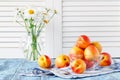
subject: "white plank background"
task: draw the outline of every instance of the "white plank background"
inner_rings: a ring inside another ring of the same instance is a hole
[[[39,8],[39,7],[43,7],[45,6],[45,2],[42,0],[35,0],[37,1],[31,0],[26,1],[24,0],[19,0],[21,1],[13,0],[0,0],[0,58],[20,58],[24,57],[22,47],[23,47],[22,44],[24,44],[26,40],[25,38],[26,32],[24,27],[14,22],[15,10],[16,8],[20,8],[25,6],[27,5],[31,5],[35,6]],[[45,42],[45,38],[44,29],[42,35],[42,37],[41,35],[43,41]]]
[[[103,51],[109,52],[112,56],[113,57],[120,57],[120,53],[119,55],[120,49],[120,0],[63,0],[62,12],[63,14],[62,18],[63,22],[62,27],[62,35],[63,53],[64,53],[68,54],[70,50],[74,44],[78,36],[84,34],[88,35],[90,37],[91,41],[99,41],[103,47]]]

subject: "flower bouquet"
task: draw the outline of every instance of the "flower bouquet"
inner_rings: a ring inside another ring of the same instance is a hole
[[[55,11],[57,10],[53,10],[46,8],[37,8],[32,6],[32,7],[17,8],[16,21],[16,22],[25,27],[27,34],[28,41],[27,39],[27,44],[25,44],[24,52],[25,56],[28,60],[33,60],[31,61],[37,60],[39,54],[40,56],[42,53],[42,46],[43,46],[40,41],[40,37],[39,37],[43,29],[46,25],[47,24],[48,24],[57,12]]]

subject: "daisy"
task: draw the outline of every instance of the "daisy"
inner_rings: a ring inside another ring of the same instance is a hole
[[[37,17],[38,11],[36,9],[32,8],[29,8],[25,10],[24,13],[24,18],[27,19],[32,19],[30,18],[35,19]]]

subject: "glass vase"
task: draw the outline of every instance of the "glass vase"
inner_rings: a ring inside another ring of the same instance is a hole
[[[42,46],[43,44],[41,42],[41,38],[34,35],[28,35],[26,41],[25,40],[24,51],[24,55],[27,60],[33,61],[37,61],[39,55],[41,55],[42,51]]]

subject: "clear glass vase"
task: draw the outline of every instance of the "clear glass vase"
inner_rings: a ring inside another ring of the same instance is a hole
[[[43,46],[42,47],[43,44],[41,42],[41,38],[33,35],[28,35],[26,41],[25,40],[24,51],[24,55],[27,60],[33,61],[37,61],[39,55],[41,55]]]

